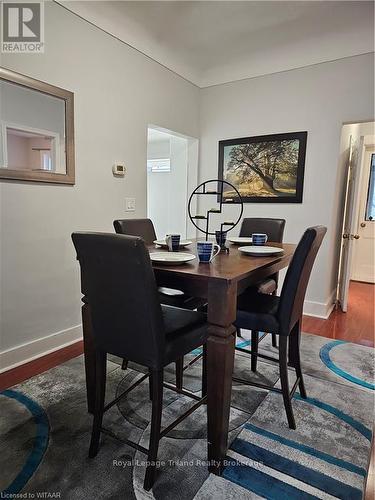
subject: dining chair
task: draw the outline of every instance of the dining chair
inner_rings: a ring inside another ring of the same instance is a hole
[[[184,395],[189,396],[196,401],[192,407],[166,428],[161,430],[163,387],[175,388],[163,381],[163,371],[164,367],[182,357],[192,350],[206,343],[207,333],[206,315],[202,313],[160,304],[158,291],[148,251],[143,240],[138,237],[100,233],[73,233],[72,238],[81,268],[81,277],[90,308],[92,321],[96,364],[95,369],[95,401],[94,416],[89,453],[89,457],[94,457],[98,454],[101,432],[117,437],[114,433],[103,428],[103,414],[141,382],[149,376],[152,389],[152,404],[151,431],[148,449],[130,440],[120,440],[147,455],[148,462],[143,486],[147,490],[152,488],[156,475],[155,463],[157,459],[159,441],[164,436],[197,408],[207,400],[204,392],[201,398],[188,391],[183,391]],[[105,405],[106,373],[107,353],[128,359],[147,368],[148,372],[114,400]],[[202,365],[205,373],[205,357]]]
[[[282,243],[286,220],[285,219],[271,218],[244,218],[241,227],[239,236],[244,237],[250,237],[254,233],[262,233],[267,234],[269,242]],[[274,294],[277,292],[278,280],[278,273],[275,273],[274,275],[261,281],[243,292],[246,294],[252,294],[254,291],[265,294]],[[256,346],[263,339],[268,332],[263,334],[255,340]],[[276,335],[272,334],[272,346],[277,347]],[[256,372],[256,358],[252,358],[252,370]],[[239,328],[237,333],[240,338],[241,336],[241,332]]]
[[[257,352],[253,353],[253,343],[250,352],[257,357],[277,362],[279,366],[281,389],[235,377],[232,379],[238,382],[265,389],[282,393],[289,428],[296,429],[292,405],[292,398],[298,386],[302,398],[306,398],[306,392],[304,384],[300,358],[300,347],[301,327],[304,299],[311,272],[316,256],[326,232],[326,228],[322,226],[315,226],[307,229],[299,242],[287,271],[280,296],[267,294],[253,293],[251,298],[245,295],[238,298],[238,308],[235,326],[251,330],[253,336],[258,336],[259,331],[266,331],[279,336],[279,355],[278,359]],[[295,369],[296,380],[291,390],[289,390],[288,371],[288,364]]]
[[[145,241],[146,245],[151,245],[157,239],[155,229],[153,223],[149,218],[144,219],[120,219],[113,222],[115,233],[141,237]],[[163,287],[159,287],[158,290],[161,304],[170,305],[191,310],[197,309],[202,310],[205,305],[204,299],[189,296],[182,291]],[[176,361],[176,368],[175,372],[177,389],[182,389],[183,385],[183,372],[191,363],[184,367],[184,360],[183,358]],[[122,366],[124,370],[127,368],[127,360],[123,360]]]
[[[141,237],[145,241],[146,245],[152,245],[157,238],[154,226],[151,220],[146,218],[147,219],[126,219],[116,220],[113,222],[114,228],[117,234],[122,234]],[[163,287],[159,287],[160,299],[163,304],[175,306],[193,310],[204,305],[203,299],[192,297],[186,294],[182,291]]]

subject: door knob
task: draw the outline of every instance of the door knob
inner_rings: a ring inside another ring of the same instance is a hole
[[[364,228],[365,226],[366,228],[366,223],[362,222],[360,225],[360,227]]]
[[[353,239],[358,239],[361,237],[357,234],[356,233],[353,237],[355,238]]]
[[[343,240],[344,239],[348,239],[349,238],[349,234],[345,233],[342,235]]]

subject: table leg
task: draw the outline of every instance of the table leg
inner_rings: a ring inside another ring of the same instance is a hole
[[[85,364],[86,384],[87,400],[88,412],[94,414],[95,394],[95,372],[96,368],[95,357],[95,351],[93,338],[91,317],[89,304],[84,304],[82,307],[83,342],[84,346],[84,358]]]
[[[225,457],[227,448],[232,382],[232,377],[234,360],[235,336],[236,329],[233,325],[236,315],[237,287],[224,281],[210,283],[208,294],[208,309],[209,337],[207,343],[207,384],[208,442],[208,449],[209,471],[216,474],[221,474],[223,467],[222,461]]]

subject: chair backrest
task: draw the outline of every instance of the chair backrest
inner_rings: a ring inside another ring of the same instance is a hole
[[[264,233],[268,235],[268,241],[273,242],[283,242],[283,237],[285,225],[285,219],[267,218],[244,218],[241,227],[240,232],[240,236],[251,236],[252,233]]]
[[[156,235],[154,227],[152,221],[149,219],[123,219],[121,220],[115,220],[113,223],[116,233],[134,236],[138,236],[142,238],[148,246],[156,240]]]
[[[281,334],[288,335],[290,331],[296,323],[302,316],[304,301],[307,287],[315,259],[327,229],[325,226],[315,226],[307,229],[303,235],[295,251],[287,271],[281,292],[279,305],[277,314],[279,321]]]
[[[81,277],[90,308],[95,346],[99,349],[149,367],[158,368],[164,355],[165,347],[165,335],[163,319],[155,279],[148,252],[142,239],[138,237],[100,233],[79,233],[71,234],[81,268]]]

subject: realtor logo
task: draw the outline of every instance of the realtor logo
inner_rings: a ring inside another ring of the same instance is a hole
[[[11,53],[44,53],[44,6],[43,2],[10,2],[2,1],[1,6],[2,33],[1,46],[2,52]]]

